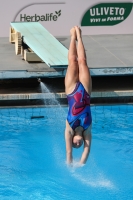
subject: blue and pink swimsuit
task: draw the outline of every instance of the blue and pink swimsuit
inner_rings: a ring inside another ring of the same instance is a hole
[[[86,91],[84,87],[81,82],[78,82],[73,92],[72,93],[67,95],[68,102],[69,106],[68,117],[67,115],[67,120],[72,129],[74,130],[78,127],[81,126],[85,130],[91,125],[92,121],[90,106],[90,96]]]

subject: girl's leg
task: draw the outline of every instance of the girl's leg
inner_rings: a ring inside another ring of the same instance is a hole
[[[86,59],[86,55],[82,39],[81,32],[80,28],[76,26],[75,29],[76,29],[76,33],[78,42],[77,47],[78,60],[79,70],[79,79],[80,81],[84,86],[86,90],[89,94],[91,94],[91,90],[92,86],[91,78],[89,69],[87,65]]]
[[[67,94],[71,93],[74,89],[79,79],[78,72],[79,74],[78,65],[77,57],[76,40],[76,31],[74,27],[70,30],[71,35],[71,39],[70,44],[68,55],[68,66],[65,79],[65,86],[66,94]]]

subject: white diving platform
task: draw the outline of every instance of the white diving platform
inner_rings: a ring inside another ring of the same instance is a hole
[[[38,22],[11,22],[11,26],[15,31],[16,32],[20,33],[22,38],[23,38],[24,43],[29,46],[36,55],[44,62],[50,67],[55,68],[67,68],[68,64],[68,60],[67,57],[68,53],[68,49],[65,47],[51,34]]]

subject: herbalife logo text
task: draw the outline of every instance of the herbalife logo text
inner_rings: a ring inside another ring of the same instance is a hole
[[[20,21],[27,22],[31,22],[46,21],[57,21],[58,18],[61,14],[61,10],[57,11],[54,12],[56,13],[47,13],[44,15],[38,16],[40,15],[35,14],[34,16],[30,16],[25,14],[24,15],[20,14]]]

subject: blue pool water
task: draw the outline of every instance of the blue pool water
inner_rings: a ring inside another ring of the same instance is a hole
[[[0,109],[0,200],[75,200],[132,200],[133,198],[133,105],[111,105],[109,106],[93,106],[91,107],[93,119],[91,152],[87,164],[79,168],[76,164],[80,157],[82,149],[74,149],[74,167],[67,167],[65,160],[65,142],[64,137],[65,121],[67,113],[67,107],[27,108]],[[36,119],[31,119],[32,116],[44,116],[44,118]]]

